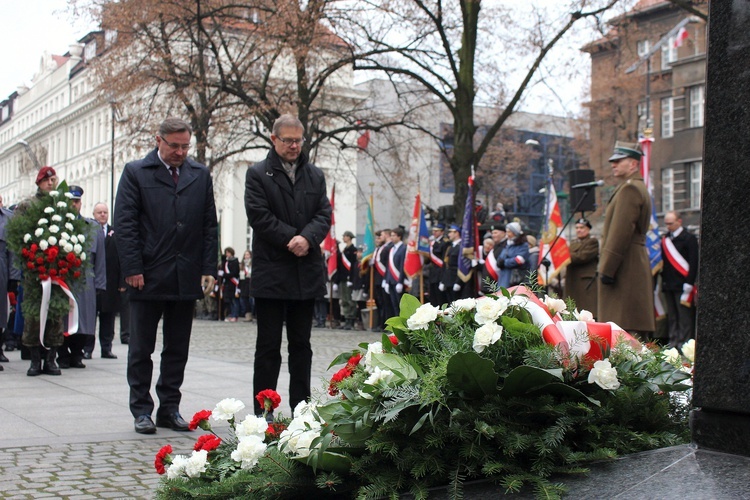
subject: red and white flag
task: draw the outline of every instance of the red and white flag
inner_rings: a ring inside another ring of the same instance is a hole
[[[327,270],[329,279],[336,273],[337,267],[338,245],[336,241],[335,232],[334,200],[335,196],[335,184],[333,184],[330,202],[332,211],[331,216],[331,226],[329,231],[325,238],[323,247],[327,254]]]
[[[673,43],[673,47],[676,48],[681,47],[685,39],[689,38],[689,33],[686,29],[685,27],[681,27],[675,37]]]
[[[540,285],[545,286],[562,271],[562,269],[570,263],[570,254],[567,240],[563,237],[562,232],[563,223],[555,189],[553,184],[550,180],[547,187],[547,206],[545,211],[547,218],[542,234],[542,243],[539,254],[538,281]],[[541,263],[545,256],[550,263],[548,267]]]

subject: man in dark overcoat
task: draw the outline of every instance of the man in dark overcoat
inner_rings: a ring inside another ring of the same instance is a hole
[[[95,205],[93,211],[94,219],[100,225],[96,229],[104,239],[106,278],[106,289],[96,295],[96,308],[99,318],[99,337],[101,357],[105,359],[117,359],[116,355],[111,351],[115,334],[115,318],[120,309],[120,300],[121,290],[124,290],[124,282],[120,274],[120,266],[113,226],[108,223],[109,215],[108,206],[101,202]],[[91,358],[95,345],[95,337],[88,337],[84,351],[88,354],[87,359]]]
[[[590,234],[591,224],[587,219],[581,218],[575,224],[576,238],[570,242],[570,264],[566,267],[565,288],[564,296],[572,298],[575,302],[578,310],[586,310],[595,315],[597,314],[597,288],[596,276],[599,253],[599,244],[597,239]]]
[[[0,199],[0,297],[7,297],[11,281],[16,283],[10,288],[16,288],[17,283],[21,278],[21,273],[19,269],[13,265],[14,261],[13,256],[7,246],[5,235],[5,227],[7,223],[13,215],[11,211],[1,206],[1,197]],[[8,324],[9,308],[4,306],[0,308],[0,362],[7,362],[9,361],[2,351],[2,344],[8,337]],[[0,366],[0,372],[4,369]]]
[[[126,164],[121,177],[116,198],[114,225],[119,230],[115,234],[119,252],[121,270],[130,293],[131,333],[129,344],[127,377],[130,388],[130,410],[135,419],[135,431],[141,433],[154,433],[157,426],[183,431],[189,430],[187,422],[180,416],[181,387],[188,355],[195,301],[203,297],[202,285],[212,287],[217,269],[218,242],[216,210],[211,175],[207,168],[187,157],[192,133],[190,125],[182,119],[168,118],[160,125],[156,140],[156,147],[143,159]],[[156,426],[150,418],[155,406],[150,391],[153,364],[151,356],[155,348],[158,322],[163,318],[163,348],[161,354],[160,376],[155,386],[160,406],[156,414]]]
[[[695,336],[695,320],[694,295],[698,269],[698,260],[699,248],[696,236],[688,232],[682,225],[682,220],[680,214],[674,211],[665,213],[664,220],[668,230],[662,241],[662,291],[666,301],[669,336],[669,346],[681,349],[682,345]]]
[[[646,234],[649,229],[651,210],[650,198],[640,173],[641,152],[636,144],[617,142],[613,154],[609,159],[614,176],[619,182],[606,208],[598,270],[600,278],[597,319],[601,322],[612,322],[646,342],[655,330],[653,283],[648,254],[645,245]]]
[[[325,295],[326,269],[320,245],[330,228],[332,209],[326,193],[326,184],[323,172],[309,161],[304,149],[304,127],[297,117],[287,114],[278,118],[273,125],[271,139],[273,145],[266,159],[251,166],[246,173],[245,206],[249,223],[253,229],[253,278],[251,284],[251,294],[256,300],[257,334],[253,379],[254,395],[265,389],[276,389],[281,365],[282,326],[286,323],[289,356],[288,360],[290,379],[289,394],[291,408],[310,397],[312,353],[310,342],[315,298]],[[262,413],[262,407],[254,400],[255,415]]]

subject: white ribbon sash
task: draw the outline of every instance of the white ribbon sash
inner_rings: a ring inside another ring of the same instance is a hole
[[[70,308],[68,316],[68,332],[75,333],[78,329],[78,308],[77,303],[72,293],[66,283],[56,278],[48,278],[41,281],[42,291],[42,297],[40,309],[40,330],[39,337],[41,346],[46,347],[44,344],[44,338],[51,294],[53,284],[59,285],[63,292],[68,296],[69,300]]]

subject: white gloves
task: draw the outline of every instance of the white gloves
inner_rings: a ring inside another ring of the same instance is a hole
[[[441,291],[445,291],[445,284],[441,282],[440,284],[439,282],[438,289]]]
[[[238,288],[235,292],[235,298],[240,298],[240,291]]]
[[[476,259],[472,259],[471,261],[471,265],[472,267],[476,267],[478,264],[478,260]]]
[[[683,293],[689,295],[692,291],[694,286],[687,283],[686,283],[682,285],[683,291]]]
[[[397,283],[395,287],[396,292],[398,293],[402,293],[404,288],[403,284],[401,283]]]
[[[453,286],[453,291],[456,292],[460,291],[461,289],[461,285],[457,283],[456,282]]]
[[[337,292],[339,288],[338,284],[334,283],[333,286],[333,292]]]
[[[388,283],[384,281],[383,283],[383,287],[386,294],[389,294],[390,292],[390,287]]]
[[[346,282],[347,287],[351,287],[353,286],[353,282],[349,281]]]
[[[218,276],[220,276],[220,277],[224,275],[224,271],[222,270],[218,270]]]

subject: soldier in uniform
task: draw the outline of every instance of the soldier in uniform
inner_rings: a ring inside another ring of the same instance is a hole
[[[442,276],[439,288],[441,292],[445,292],[446,302],[450,303],[461,297],[461,292],[463,284],[458,275],[458,267],[461,250],[460,246],[461,238],[461,228],[455,224],[449,225],[448,236],[450,243],[445,250],[444,257],[444,263]]]
[[[574,224],[577,238],[570,243],[570,263],[566,268],[565,291],[565,298],[571,297],[575,302],[578,310],[588,310],[593,314],[597,314],[597,294],[596,271],[599,254],[599,244],[597,239],[590,234],[591,224],[586,218],[581,218]]]
[[[339,253],[338,271],[337,275],[339,279],[340,309],[345,322],[343,330],[352,330],[354,327],[354,323],[358,315],[357,305],[352,298],[353,284],[358,271],[357,260],[357,252],[356,248],[353,244],[354,234],[350,231],[345,231],[342,236],[344,247],[343,251]]]
[[[433,238],[430,244],[430,262],[429,285],[429,296],[430,302],[434,307],[439,307],[446,302],[446,296],[444,292],[439,289],[439,286],[443,272],[445,251],[450,243],[444,232],[446,226],[442,223],[436,223],[432,228]]]
[[[391,303],[391,307],[395,316],[400,312],[400,301],[404,292],[406,276],[403,268],[406,254],[406,246],[402,240],[405,233],[405,227],[399,226],[391,231],[391,241],[393,244],[388,256],[388,264],[386,277]]]
[[[648,254],[645,245],[646,234],[649,229],[651,210],[650,198],[642,178],[639,167],[642,153],[636,144],[616,142],[613,155],[609,159],[615,177],[619,183],[606,208],[598,270],[601,283],[598,290],[598,321],[612,322],[647,342],[655,329],[653,293],[653,283]]]

